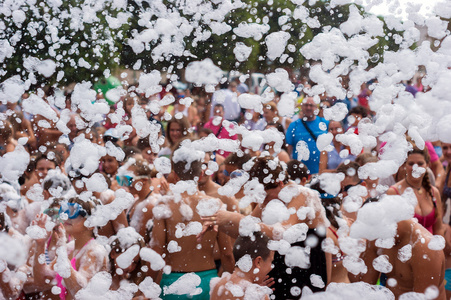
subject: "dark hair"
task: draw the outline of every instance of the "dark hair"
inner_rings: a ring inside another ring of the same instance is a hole
[[[5,214],[4,212],[0,212],[0,232],[4,232],[8,233],[9,232],[9,228],[6,222]]]
[[[251,258],[253,260],[260,256],[264,260],[268,259],[270,255],[271,251],[268,247],[269,238],[265,234],[261,232],[255,232],[251,237],[247,236],[239,236],[236,240],[233,249],[233,255],[236,262],[244,256],[248,254]]]
[[[123,149],[126,158],[129,158],[136,154],[140,154],[143,152],[138,147],[134,146],[128,146]]]
[[[224,112],[225,108],[224,105],[219,103],[216,103],[214,106],[214,108],[221,107],[223,110]]]
[[[358,170],[360,166],[357,162],[353,161],[350,161],[346,163],[341,163],[337,168],[336,173],[345,173],[343,174],[347,177],[351,177],[354,181],[359,181]],[[351,175],[349,174],[351,169],[352,169],[355,171],[354,175]]]
[[[426,162],[426,165],[428,165],[430,161],[430,156],[427,147],[423,147],[425,148],[423,150],[419,149],[416,145],[413,145],[413,149],[412,150],[408,152],[407,156],[409,156],[412,154],[419,154],[423,156]],[[431,201],[434,202],[434,196],[433,191],[428,172],[427,173],[427,169],[422,180],[422,185],[431,197]]]
[[[55,167],[59,167],[61,165],[60,156],[61,155],[57,155],[54,151],[53,153],[56,155],[52,158],[49,158],[48,155],[48,151],[47,153],[43,153],[39,152],[34,158],[35,159],[32,159],[34,164],[33,167],[34,171],[35,170],[37,165],[40,160],[48,160],[54,163],[55,165]]]
[[[252,159],[252,156],[250,154],[246,153],[244,153],[240,156],[236,153],[232,153],[227,156],[223,163],[225,165],[234,166],[238,168],[238,169],[242,169],[243,165],[251,159]]]
[[[289,179],[294,181],[298,179],[302,182],[303,178],[308,179],[309,174],[310,172],[305,164],[297,160],[290,160],[287,164],[287,171],[288,177]]]
[[[255,159],[254,164],[249,172],[250,178],[257,178],[260,183],[263,184],[265,190],[277,188],[280,182],[287,183],[288,181],[288,176],[286,171],[278,161],[274,160],[274,158],[270,156],[263,157],[259,157]]]
[[[179,162],[174,162],[172,157],[171,156],[172,168],[175,173],[180,179],[181,180],[194,180],[196,176],[198,178],[200,177],[202,173],[202,169],[203,159],[202,157],[202,160],[194,160],[189,164],[191,165],[187,166],[188,162],[184,160],[178,161]],[[173,154],[177,151],[182,147],[181,144],[186,139],[182,139],[174,148]]]
[[[86,201],[78,197],[72,197],[68,199],[68,203],[76,203],[80,205],[86,212],[88,216],[91,216],[95,209],[96,209],[97,205],[100,205],[100,202],[94,197],[92,197]]]
[[[322,204],[324,207],[326,212],[326,216],[329,221],[334,228],[339,228],[339,225],[336,218],[341,218],[340,211],[340,206],[341,202],[339,198],[337,197],[325,197],[326,194],[329,195],[327,192],[320,187],[320,182],[318,179],[316,182],[310,185],[310,188],[319,192]]]
[[[367,117],[368,113],[367,109],[365,107],[361,106],[357,106],[350,109],[352,110],[349,111],[349,115],[353,114],[357,114],[362,116],[362,118],[363,118]]]

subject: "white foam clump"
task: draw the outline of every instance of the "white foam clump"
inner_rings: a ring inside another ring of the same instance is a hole
[[[259,224],[261,220],[255,217],[253,217],[249,215],[241,219],[239,225],[239,232],[240,236],[245,236],[252,237],[255,231],[256,232],[257,232],[261,230],[261,228]]]
[[[325,292],[320,292],[309,295],[303,296],[302,299],[309,300],[328,300],[351,299],[357,299],[380,300],[394,300],[395,298],[392,292],[388,288],[380,286],[372,285],[363,282],[347,283],[337,283],[331,282],[327,287]]]
[[[158,93],[162,91],[162,86],[160,85],[161,77],[161,73],[157,70],[153,70],[149,73],[142,73],[140,76],[138,85],[140,90],[144,92],[147,98],[154,94]]]
[[[250,93],[245,93],[240,95],[239,95],[237,100],[241,107],[242,108],[247,109],[251,109],[259,113],[263,113],[262,97],[258,95],[248,94]]]
[[[137,255],[139,254],[140,250],[140,246],[138,245],[133,245],[118,256],[116,260],[117,263],[120,268],[125,269],[129,267]]]
[[[434,235],[431,239],[428,244],[428,247],[429,249],[439,251],[444,249],[446,244],[446,242],[444,238],[440,235]]]
[[[372,264],[375,270],[380,272],[383,273],[389,273],[393,270],[393,266],[392,265],[389,261],[389,259],[388,255],[381,255],[379,256],[373,260]]]
[[[15,75],[2,82],[0,86],[0,100],[4,105],[8,102],[10,102],[14,103],[21,99],[22,95],[25,93],[26,87],[25,83],[21,80],[19,75]],[[1,44],[1,39],[0,41],[0,46]],[[1,63],[1,59],[0,57],[0,61]]]
[[[134,201],[134,196],[122,189],[120,189],[115,192],[115,196],[114,200],[110,203],[102,205],[97,206],[95,211],[89,216],[85,222],[85,225],[89,227],[102,227],[106,225],[110,221],[114,220],[125,210],[130,208]]]
[[[391,160],[380,160],[373,163],[368,163],[363,166],[359,167],[358,174],[359,178],[364,179],[370,179],[374,180],[377,178],[387,178],[394,174],[398,171],[399,167],[395,161]]]
[[[196,207],[196,209],[197,213],[201,216],[211,216],[215,214],[221,207],[221,204],[219,200],[215,198],[209,198],[205,199],[200,199]]]
[[[110,290],[112,282],[112,277],[110,273],[102,271],[95,274],[87,284],[85,288],[80,289],[75,296],[75,299],[88,299],[107,300],[111,300],[132,299],[134,294],[138,291],[138,287],[136,284],[132,283],[121,282],[120,287],[116,290]]]
[[[148,275],[139,285],[139,290],[143,293],[146,298],[153,299],[157,299],[161,293],[161,288],[157,283],[153,282],[152,278]]]
[[[237,152],[240,148],[240,144],[238,141],[229,139],[219,139],[213,134],[211,134],[205,138],[193,141],[191,144],[193,148],[201,151],[208,152],[212,152],[221,149],[228,152]],[[223,122],[223,126],[227,128],[227,124]],[[187,141],[186,145],[190,145],[190,141]]]
[[[68,258],[68,255],[67,250],[65,246],[60,246],[60,247],[56,249],[56,256],[57,254],[56,262],[53,268],[61,277],[65,278],[69,278],[71,274],[71,271],[72,267],[70,262]]]
[[[306,269],[310,267],[310,248],[306,247],[305,248],[298,246],[291,246],[285,255],[285,262],[288,267],[298,267],[304,269]]]
[[[118,239],[121,246],[121,248],[126,249],[137,243],[143,237],[132,227],[125,227],[127,228],[122,228],[118,231],[116,235],[110,238],[110,240]]]
[[[168,243],[167,247],[167,251],[170,253],[180,252],[183,249],[178,245],[177,241],[172,240]]]
[[[319,151],[327,151],[329,152],[333,150],[333,146],[331,144],[332,142],[334,137],[332,133],[330,132],[319,135],[317,138],[316,144]]]
[[[363,259],[362,259],[358,257],[348,255],[347,257],[346,255],[343,261],[343,265],[347,270],[349,272],[355,275],[357,275],[361,273],[366,274],[368,270]]]
[[[186,162],[185,171],[189,170],[191,166],[191,163],[195,161],[202,161],[205,157],[205,152],[198,150],[193,147],[192,148],[190,143],[182,143],[180,148],[178,148],[173,154],[172,159],[173,163]]]
[[[230,179],[224,186],[222,186],[218,189],[218,193],[221,195],[231,197],[238,193],[243,185],[247,184],[247,183],[249,179],[249,175],[246,171],[246,173],[243,173],[243,175],[235,178]]]
[[[179,223],[176,225],[176,229],[175,234],[176,238],[180,238],[192,235],[198,235],[202,230],[202,225],[201,223],[196,221],[191,221],[193,222],[189,222],[186,226],[184,223]]]
[[[87,176],[95,172],[98,168],[100,159],[107,154],[105,148],[86,139],[81,135],[74,139],[74,144],[71,151],[69,156],[66,162],[66,170],[69,164],[74,170],[79,170],[82,175]],[[74,175],[68,174],[70,176]]]
[[[252,51],[252,47],[249,47],[244,44],[245,43],[239,42],[237,42],[233,51],[233,52],[237,61],[242,62],[247,60]]]
[[[243,256],[236,262],[236,266],[242,271],[247,273],[248,272],[252,269],[253,263],[251,256],[248,254],[247,254]]]
[[[6,233],[0,232],[0,255],[1,259],[9,265],[15,266],[19,267],[26,263],[28,255],[28,249],[24,246],[23,242],[10,236]]]
[[[398,254],[398,259],[402,262],[404,263],[408,261],[412,256],[412,245],[408,244],[399,249]]]
[[[104,121],[104,115],[108,114],[110,110],[108,104],[104,102],[100,102],[96,101],[96,96],[97,94],[95,90],[91,89],[91,83],[87,82],[82,82],[75,85],[73,92],[71,96],[71,101],[72,105],[76,105],[81,112],[80,115],[87,121],[92,122],[100,122]]]
[[[85,185],[88,191],[97,192],[102,192],[107,190],[108,188],[108,183],[107,183],[105,178],[102,174],[98,173],[95,173],[85,181]]]
[[[407,196],[397,196],[385,195],[377,202],[368,203],[359,210],[356,220],[351,227],[350,232],[350,236],[354,238],[362,238],[370,240],[393,238],[397,231],[397,223],[401,221],[409,219],[414,216],[414,210],[415,206]]]
[[[287,241],[288,243],[293,244],[297,242],[300,242],[305,240],[307,236],[308,226],[306,223],[299,223],[290,227],[283,232],[283,240]]]
[[[47,233],[45,228],[41,228],[40,226],[36,225],[32,225],[26,228],[26,233],[30,238],[35,239],[42,239],[46,237]]]
[[[158,253],[153,250],[149,248],[146,247],[141,249],[139,254],[140,254],[141,259],[150,263],[151,265],[151,269],[155,271],[157,271],[162,269],[166,266],[164,259]]]
[[[11,182],[17,182],[20,176],[24,173],[27,168],[30,161],[30,155],[21,144],[18,144],[12,152],[5,153],[4,155],[0,157],[0,174],[4,181]]]
[[[369,16],[364,18],[360,13],[358,9],[354,4],[349,7],[349,16],[348,20],[340,25],[340,29],[345,35],[351,36],[359,33],[363,31],[367,32],[371,36],[383,36],[384,34],[383,26],[383,22],[375,16]]]
[[[325,286],[325,284],[320,275],[313,274],[310,276],[310,280],[313,286],[320,288],[324,288]]]
[[[107,150],[107,155],[112,156],[110,157],[115,157],[117,161],[123,161],[125,157],[125,153],[124,152],[121,148],[114,145],[111,141],[107,141],[105,144],[106,152]]]
[[[324,117],[326,120],[341,121],[347,116],[348,112],[348,110],[346,104],[344,103],[339,102],[330,107],[323,110]]]
[[[168,295],[172,294],[179,295],[189,295],[193,296],[202,293],[202,289],[197,287],[201,284],[201,278],[194,273],[188,273],[183,275],[168,287],[166,285],[163,289],[164,295]]]
[[[172,168],[170,159],[162,156],[155,159],[154,162],[155,169],[162,174],[167,174],[171,173]]]
[[[320,188],[324,190],[326,192],[331,195],[336,195],[340,192],[341,188],[341,183],[343,179],[344,181],[345,175],[346,174],[340,173],[323,173],[318,176],[318,180],[320,181]]]
[[[30,95],[30,96],[22,101],[22,106],[24,111],[27,113],[34,115],[40,115],[49,120],[56,121],[58,120],[58,117],[56,113],[47,102],[45,102],[42,98],[37,95],[33,94]]]
[[[269,202],[264,209],[262,213],[262,221],[266,224],[271,225],[288,220],[290,216],[290,213],[286,206],[282,201],[275,199]]]
[[[282,92],[289,92],[293,91],[294,87],[293,83],[290,81],[288,72],[284,69],[280,68],[276,68],[275,72],[267,74],[266,78],[268,85],[276,89],[277,91]]]
[[[237,27],[233,29],[233,32],[238,36],[245,38],[253,38],[257,41],[261,39],[265,33],[269,31],[270,27],[270,26],[266,24],[250,23],[240,23]]]
[[[266,36],[265,41],[268,50],[267,51],[267,56],[270,60],[274,60],[279,57],[284,53],[287,43],[290,38],[290,34],[288,32],[280,31],[278,32],[274,32]]]
[[[218,84],[223,76],[222,70],[214,64],[211,59],[207,58],[202,61],[197,61],[189,63],[185,71],[185,77],[186,81],[191,82],[197,85],[214,85]]]
[[[296,104],[297,98],[297,93],[295,92],[286,92],[281,95],[280,100],[277,104],[277,108],[280,116],[283,117],[290,117],[290,118],[294,115],[295,111]]]
[[[297,159],[298,160],[300,161],[305,160],[305,161],[309,160],[310,155],[310,151],[306,142],[302,140],[300,140],[296,145],[296,151],[298,156]]]

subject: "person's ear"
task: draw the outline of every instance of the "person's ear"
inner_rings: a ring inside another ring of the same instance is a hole
[[[305,186],[305,185],[307,181],[307,177],[305,177],[301,179],[301,185],[304,186]]]
[[[367,183],[364,179],[364,181],[362,181],[361,185],[365,187],[367,187]]]
[[[263,261],[262,257],[260,256],[256,257],[253,261],[253,265],[254,269],[256,268],[260,269],[261,265]]]

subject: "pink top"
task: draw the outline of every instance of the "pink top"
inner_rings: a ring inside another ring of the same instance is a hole
[[[435,162],[435,161],[439,160],[439,158],[434,148],[434,147],[431,142],[425,142],[425,144],[428,150],[431,162]]]
[[[430,213],[425,216],[415,213],[414,216],[418,221],[419,225],[420,224],[432,234],[433,234],[433,227],[435,223],[436,220],[435,215],[436,205],[435,201],[433,201],[434,207]],[[392,187],[399,196],[400,194],[400,193],[398,189],[394,186],[392,186]]]
[[[213,124],[213,118],[212,118],[204,125],[204,129],[205,128],[211,129],[213,133],[217,138],[222,139],[229,139],[234,140],[238,139],[236,134],[231,136],[229,132],[222,124],[216,125]],[[218,153],[226,157],[231,153],[222,150],[218,151],[220,152]],[[233,124],[229,124],[229,129],[234,129]]]

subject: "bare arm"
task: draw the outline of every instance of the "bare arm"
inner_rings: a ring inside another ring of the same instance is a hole
[[[445,177],[445,171],[441,162],[439,161],[441,160],[437,160],[435,161],[430,163],[430,167],[436,179],[436,181],[438,181],[442,180],[443,177]]]
[[[217,236],[217,240],[221,257],[221,263],[223,267],[224,270],[230,273],[233,273],[235,263],[232,251],[233,249],[231,238],[224,233],[220,232],[219,232]]]
[[[320,155],[319,170],[319,174],[323,173],[326,169],[327,171],[328,156],[328,152],[326,151],[322,151]]]
[[[164,219],[155,219],[154,224],[152,231],[151,248],[160,255],[162,256],[167,253],[166,252],[166,245],[167,241],[166,236],[166,223]],[[149,275],[153,278],[154,282],[159,283],[161,279],[161,271],[157,271],[149,270]]]
[[[361,257],[364,261],[368,271],[364,274],[362,273],[355,275],[351,273],[347,273],[351,282],[363,281],[370,284],[375,285],[381,273],[374,269],[373,264],[373,260],[378,257],[377,252],[377,248],[374,241],[367,241],[367,246],[365,252],[362,253]]]
[[[433,187],[433,191],[436,201],[436,211],[437,209],[436,215],[436,219],[433,228],[433,232],[435,235],[439,235],[444,236],[444,233],[445,229],[443,223],[443,205],[441,200],[440,193],[437,188]]]

